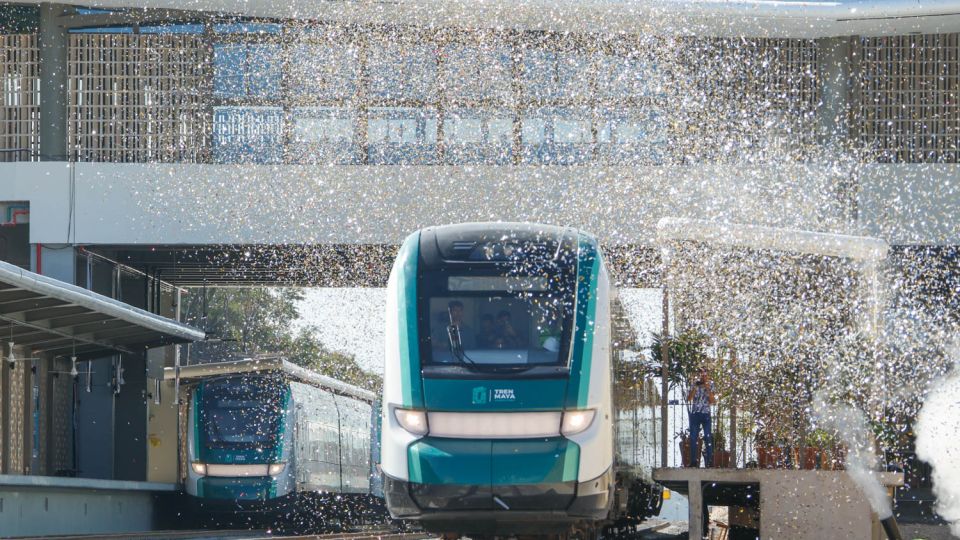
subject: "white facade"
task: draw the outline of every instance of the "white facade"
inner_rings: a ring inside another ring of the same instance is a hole
[[[729,165],[622,167],[596,166],[355,166],[139,164],[78,163],[71,166],[64,163],[0,163],[0,200],[30,202],[30,243],[55,244],[285,244],[397,244],[409,232],[428,225],[466,221],[498,220],[561,223],[593,230],[604,244],[654,245],[656,222],[666,215],[875,236],[892,245],[915,244],[960,245],[960,165],[868,165],[852,178],[859,186],[856,223],[849,225],[843,216],[848,212],[835,198],[836,170],[794,163],[744,167],[732,172]],[[75,196],[71,206],[71,183]]]

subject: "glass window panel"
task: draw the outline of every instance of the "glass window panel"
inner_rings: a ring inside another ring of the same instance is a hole
[[[214,91],[216,95],[224,97],[240,97],[245,95],[243,80],[246,55],[245,45],[231,45],[217,44],[214,48]]]
[[[133,30],[132,27],[97,27],[93,28],[84,28],[70,29],[68,33],[85,34],[132,34]]]
[[[356,119],[355,115],[349,109],[323,108],[299,108],[294,111],[294,141],[307,143],[320,142],[351,142],[354,138]]]
[[[541,108],[525,112],[522,118],[522,127],[521,140],[523,151],[522,160],[526,163],[553,164],[580,164],[592,160],[594,144],[592,112],[585,108]]]
[[[527,96],[542,99],[568,99],[585,98],[591,94],[591,62],[588,56],[572,52],[565,52],[540,49],[526,49],[524,53],[523,67],[524,75],[522,82]]]
[[[294,94],[307,95],[321,99],[348,99],[355,95],[360,73],[359,50],[353,45],[326,44],[303,44],[291,46],[288,50],[289,59],[287,73],[289,91]]]
[[[445,120],[444,128],[445,142],[452,144],[475,143],[483,142],[483,138],[482,120],[478,117],[458,117],[448,116]]]
[[[666,152],[667,134],[666,126],[659,114],[649,111],[627,111],[626,113],[610,112],[605,114],[598,132],[599,152],[601,160],[607,163],[659,163],[663,161]]]
[[[464,109],[455,109],[447,112],[444,121],[445,162],[454,164],[471,163],[489,163],[500,164],[512,161],[513,121],[513,112],[504,110]]]
[[[204,31],[204,25],[200,24],[162,24],[154,26],[140,26],[140,34],[202,34]]]
[[[589,119],[574,119],[570,118],[556,117],[554,120],[554,142],[561,143],[587,143],[592,141],[591,122]]]
[[[214,107],[214,131],[213,135],[214,153],[214,161],[221,163],[236,163],[240,162],[259,163],[276,163],[282,160],[283,109],[279,107]]]
[[[604,97],[619,98],[653,97],[663,92],[663,76],[657,64],[649,60],[636,57],[623,57],[608,55],[602,55],[598,62],[597,85],[598,94]]]
[[[449,99],[474,100],[495,100],[505,102],[512,102],[514,96],[512,82],[512,61],[510,49],[503,47],[494,49],[458,44],[453,44],[442,48],[442,77],[445,95]]]
[[[301,163],[320,163],[351,164],[360,162],[361,149],[355,135],[357,130],[357,116],[354,110],[344,108],[322,107],[293,109],[293,139],[288,154],[292,160]]]
[[[536,117],[525,117],[522,120],[521,139],[524,145],[535,144],[540,144],[546,142],[547,119]]]
[[[368,123],[368,133],[369,141],[374,144],[381,143],[404,144],[415,144],[419,142],[418,127],[421,122],[416,118],[390,117],[386,118],[371,119]]]
[[[216,24],[212,27],[215,33],[235,33],[258,34],[280,34],[283,28],[281,24],[269,23],[227,23],[223,24]]]
[[[435,96],[437,60],[434,46],[429,44],[395,43],[383,43],[370,45],[367,61],[368,72],[372,74],[369,84],[369,94],[374,97],[388,99],[432,100]]]
[[[367,133],[369,156],[369,162],[379,164],[428,164],[436,162],[436,148],[438,127],[437,112],[432,109],[405,107],[372,107],[368,110]]]
[[[512,118],[495,118],[490,120],[488,125],[490,134],[489,139],[493,142],[512,145],[513,141],[514,123],[514,119]]]
[[[219,97],[237,98],[248,97],[278,97],[280,92],[281,63],[280,56],[282,50],[280,45],[268,44],[215,44],[214,49],[214,92]]]
[[[245,76],[248,95],[259,97],[279,97],[282,72],[282,46],[274,44],[257,44],[248,46],[248,55]]]

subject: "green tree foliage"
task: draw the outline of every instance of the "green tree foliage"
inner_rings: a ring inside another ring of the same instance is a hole
[[[693,331],[685,331],[675,336],[669,336],[665,339],[658,333],[653,333],[653,341],[646,366],[647,376],[656,377],[661,377],[662,355],[662,347],[665,340],[667,342],[668,362],[668,382],[670,388],[680,387],[685,395],[688,389],[688,382],[700,368],[707,367],[708,358],[705,351],[707,344],[707,338],[703,335]]]
[[[192,345],[191,362],[212,362],[268,354],[281,355],[294,363],[322,374],[369,389],[380,387],[380,377],[363,370],[352,356],[328,350],[316,336],[315,328],[309,327],[295,329],[294,323],[299,317],[297,303],[304,298],[301,290],[292,288],[216,288],[192,290],[184,305],[184,322],[207,331],[210,341]]]

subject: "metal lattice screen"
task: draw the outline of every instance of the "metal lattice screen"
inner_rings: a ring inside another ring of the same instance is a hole
[[[799,151],[816,141],[816,124],[815,113],[820,101],[817,43],[813,40],[758,38],[754,39],[688,39],[685,43],[681,65],[689,87],[682,97],[689,103],[685,112],[688,135],[680,142],[687,146],[686,154],[700,161],[715,161],[739,148],[746,149],[745,156],[755,156],[763,147],[775,151]]]
[[[48,380],[48,390],[50,394],[45,401],[50,408],[49,416],[50,424],[47,433],[49,440],[46,446],[49,452],[46,459],[47,475],[59,475],[63,471],[72,470],[72,437],[71,428],[72,422],[73,378],[68,375],[71,368],[71,361],[66,358],[58,358],[53,360],[52,368],[55,373]]]
[[[868,149],[876,152],[879,161],[916,163],[939,162],[955,163],[960,161],[960,67],[960,34],[900,36],[863,39],[860,44],[859,142]]]
[[[0,104],[0,161],[19,161],[36,160],[39,147],[39,52],[36,35],[18,34],[14,35],[0,35],[0,79],[2,86],[2,104]]]
[[[24,362],[16,362],[13,369],[8,371],[9,381],[9,395],[2,398],[7,400],[8,411],[7,440],[7,464],[6,474],[25,474],[27,465],[25,453],[28,435],[26,422],[27,418],[28,365]]]
[[[155,161],[208,162],[213,156],[215,105],[237,105],[217,98],[217,46],[221,53],[240,54],[205,34],[75,34],[70,36],[70,94],[69,147],[73,158],[86,161],[146,162]],[[646,57],[648,42],[632,44],[625,55],[619,47],[589,39],[587,49],[612,54],[613,64],[594,59],[578,72],[567,59],[582,59],[583,47],[568,47],[542,36],[510,35],[480,40],[494,59],[511,51],[547,55],[530,65],[565,66],[553,76],[601,97],[598,105],[661,114],[656,95],[633,101],[632,95],[649,96],[648,87],[604,93],[610,79],[621,85],[619,70],[630,73],[633,61],[656,71],[657,85],[691,87],[703,108],[689,114],[688,131],[668,137],[674,139],[667,147],[697,146],[700,151],[684,154],[709,160],[712,138],[727,136],[714,128],[727,122],[721,104],[743,104],[758,117],[781,114],[790,121],[788,137],[803,144],[813,140],[812,118],[820,99],[815,41],[780,39],[686,39],[674,49],[685,50],[678,65],[672,65],[673,51],[658,63]],[[859,83],[853,91],[854,139],[884,162],[960,162],[960,34],[948,34],[860,39],[852,69]],[[366,118],[300,119],[299,115],[331,114],[329,104],[301,103],[303,96],[338,94],[333,90],[365,80],[353,71],[332,69],[357,54],[357,71],[379,57],[367,50],[366,40],[338,48],[320,39],[289,43],[281,37],[276,45],[295,61],[284,62],[281,90],[280,119],[294,112],[294,124],[283,128],[277,144],[297,143],[298,133],[353,122],[367,128]],[[0,106],[0,161],[37,159],[39,147],[39,72],[37,35],[0,35],[0,77],[4,101]],[[461,108],[472,82],[450,77],[432,99],[433,111]],[[522,90],[529,75],[526,65],[505,63],[502,75],[507,93]],[[348,92],[344,104],[348,112],[374,110],[380,105],[368,89]],[[492,123],[527,111],[513,98],[496,100]],[[303,54],[335,57],[320,77],[301,61]],[[509,126],[504,131],[505,145],[517,145]],[[445,36],[436,43],[448,44],[462,39]],[[609,161],[603,152],[586,160]],[[435,71],[439,74],[448,67],[446,57]],[[459,151],[453,144],[446,144],[447,154]],[[285,153],[302,155],[301,148],[290,148]],[[590,75],[582,82],[575,76],[580,73]],[[373,137],[361,131],[356,137],[366,139]],[[307,94],[295,92],[303,85]]]
[[[69,147],[74,159],[81,161],[133,162],[204,162],[209,154],[209,90],[211,79],[210,49],[202,36],[177,35],[71,34],[68,61],[70,72]]]

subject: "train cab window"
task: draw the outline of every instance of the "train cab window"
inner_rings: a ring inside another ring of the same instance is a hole
[[[510,278],[498,276],[450,276],[447,288],[450,294],[429,298],[429,334],[432,364],[470,364],[478,366],[522,366],[555,365],[561,363],[561,351],[564,340],[564,327],[572,307],[566,296],[551,293],[547,279],[542,277]]]
[[[260,377],[252,378],[230,378],[206,383],[203,388],[202,429],[207,446],[214,448],[258,448],[275,444],[279,433],[280,410],[283,406],[286,387],[282,381]]]

